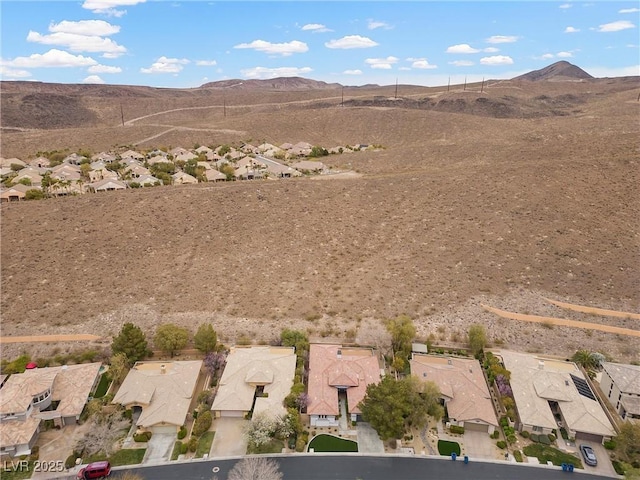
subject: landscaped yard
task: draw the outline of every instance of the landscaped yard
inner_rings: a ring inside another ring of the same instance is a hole
[[[106,393],[111,382],[110,379],[106,373],[105,373],[101,375],[100,380],[97,386],[94,394],[94,398],[102,398]]]
[[[523,452],[526,456],[535,457],[543,464],[545,464],[550,461],[557,466],[561,466],[563,463],[568,464],[572,464],[578,468],[583,468],[581,460],[575,456],[561,451],[550,446],[534,443],[523,448]]]
[[[116,452],[109,458],[109,460],[112,466],[117,466],[139,464],[141,463],[144,457],[147,448],[140,448],[138,449],[123,449]]]
[[[27,468],[23,469],[19,459],[16,459],[12,461],[10,460],[3,462],[2,467],[2,473],[0,476],[3,480],[23,480],[31,478],[34,465],[33,461],[29,461]]]
[[[357,442],[340,438],[332,435],[322,434],[313,438],[309,445],[309,452],[312,448],[315,452],[358,452],[358,447]]]
[[[282,453],[282,449],[284,448],[284,441],[273,438],[267,443],[253,448],[249,448],[247,454],[269,454]]]
[[[205,454],[209,454],[211,447],[215,434],[215,432],[209,431],[203,434],[199,439],[197,449],[195,454],[195,458],[202,458]]]
[[[447,441],[443,440],[438,440],[438,451],[440,455],[449,456],[453,453],[459,456],[461,452],[460,445],[456,442]]]

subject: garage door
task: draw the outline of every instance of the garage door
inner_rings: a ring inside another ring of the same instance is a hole
[[[602,444],[603,440],[603,436],[601,435],[592,434],[581,432],[577,432],[576,435],[576,440],[580,440],[594,442],[601,444]]]
[[[176,434],[177,430],[176,426],[170,425],[165,425],[163,426],[157,426],[151,427],[151,430],[153,434]]]
[[[231,411],[227,410],[225,411],[221,411],[220,414],[221,417],[231,417],[240,418],[244,417],[245,412],[243,411]]]
[[[465,431],[475,431],[488,432],[488,425],[484,424],[475,423],[469,422],[465,422],[464,425]]]

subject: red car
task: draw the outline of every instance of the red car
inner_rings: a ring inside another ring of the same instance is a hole
[[[111,472],[111,467],[109,461],[101,461],[88,464],[78,472],[77,479],[87,480],[92,479],[100,479],[105,478],[109,476]]]

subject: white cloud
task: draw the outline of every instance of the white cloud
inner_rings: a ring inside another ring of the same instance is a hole
[[[368,20],[368,24],[367,26],[369,30],[372,30],[380,28],[389,29],[394,28],[385,22],[381,21],[377,21],[370,19]]]
[[[258,67],[241,70],[243,77],[250,79],[266,79],[280,77],[284,77],[297,76],[309,73],[313,71],[313,69],[309,67],[304,67],[300,68],[296,67],[280,67],[276,68]]]
[[[628,8],[626,9],[622,9],[618,11],[618,13],[623,14],[640,12],[640,8]]]
[[[350,36],[345,36],[340,39],[330,41],[325,43],[325,47],[333,49],[345,49],[368,48],[377,46],[379,44],[374,41],[366,37],[358,35],[348,35]]]
[[[104,80],[97,75],[90,75],[83,79],[83,83],[92,84],[104,84],[105,82]]]
[[[103,14],[108,16],[121,17],[126,13],[126,10],[118,10],[117,7],[126,6],[133,6],[146,1],[144,0],[85,0],[81,7],[98,14]]]
[[[597,30],[600,32],[615,32],[627,29],[635,28],[635,26],[632,22],[624,20],[620,20],[622,21],[617,21],[605,24],[600,25]]]
[[[346,70],[342,73],[344,74],[349,75],[362,75],[363,72],[361,70],[357,69],[352,69],[354,70]]]
[[[114,25],[102,20],[92,20],[70,21],[65,20],[55,24],[56,23],[51,23],[48,28],[49,31],[55,33],[69,33],[88,36],[107,36],[117,34],[120,30],[120,26]]]
[[[484,65],[509,65],[514,63],[512,58],[508,56],[500,55],[495,56],[485,57],[481,58],[480,63]]]
[[[200,61],[196,61],[196,65],[199,66],[213,66],[217,65],[217,61],[215,60],[198,60]]]
[[[565,28],[564,33],[576,33],[580,31],[580,29],[575,28],[571,26],[569,26]]]
[[[555,55],[550,53],[546,53],[546,54],[541,55],[540,59],[546,60],[555,58]]]
[[[111,39],[98,36],[93,36],[81,35],[73,33],[58,32],[47,35],[43,35],[37,32],[29,31],[26,41],[30,42],[48,45],[54,45],[63,46],[74,52],[103,52],[113,58],[121,55],[127,52],[126,48],[118,44]]]
[[[391,69],[393,64],[397,63],[399,59],[393,56],[389,56],[385,58],[370,58],[365,60],[366,64],[370,65],[371,68],[376,69],[384,69],[386,70]]]
[[[474,64],[474,62],[465,60],[456,60],[448,63],[457,67],[473,66]]]
[[[497,36],[492,36],[484,40],[488,43],[494,44],[509,43],[513,43],[517,41],[519,37],[515,36],[511,36],[495,35]]]
[[[2,60],[1,64],[9,67],[28,68],[66,67],[84,67],[98,64],[93,58],[80,55],[74,55],[68,52],[55,49],[52,49],[43,54],[33,54],[28,57],[17,57],[12,60]]]
[[[572,7],[572,4],[566,3],[564,4],[562,4],[558,7],[561,9],[568,9]]]
[[[325,26],[326,25],[320,24],[305,24],[300,28],[304,31],[310,31],[314,33],[317,33],[329,32],[333,31]]]
[[[308,51],[308,47],[306,43],[294,40],[286,43],[273,43],[262,40],[256,40],[250,43],[244,43],[234,46],[235,49],[251,49],[270,54],[276,54],[284,56],[289,56],[295,53],[303,53]]]
[[[461,54],[470,54],[479,53],[481,50],[474,48],[473,48],[468,44],[457,44],[459,45],[454,45],[447,48],[446,53]]]
[[[584,70],[592,75],[597,78],[613,77],[634,76],[640,76],[640,65],[633,65],[633,66],[613,68],[603,67],[588,67]]]
[[[565,51],[561,51],[556,54],[558,58],[569,58],[573,57],[573,54],[570,52]]]
[[[483,49],[483,52],[488,53],[495,53],[500,51],[498,48],[494,47],[488,47]]]
[[[3,65],[0,65],[0,78],[4,79],[21,78],[26,78],[31,76],[31,73],[25,70],[15,69],[9,68]]]
[[[122,68],[114,66],[110,66],[98,64],[99,65],[94,65],[88,68],[88,72],[93,74],[102,73],[108,73],[113,74],[122,72]]]
[[[147,74],[164,73],[178,73],[183,69],[183,65],[188,64],[189,60],[185,59],[169,58],[162,56],[157,61],[152,64],[150,68],[141,68],[139,72]]]
[[[429,64],[428,60],[425,58],[413,58],[407,60],[412,62],[412,63],[411,67],[415,69],[434,69],[438,68],[437,65]]]

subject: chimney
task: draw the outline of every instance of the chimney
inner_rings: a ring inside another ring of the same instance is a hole
[[[166,372],[166,367],[163,363],[160,367],[160,370],[161,374],[165,374]]]

